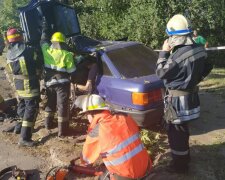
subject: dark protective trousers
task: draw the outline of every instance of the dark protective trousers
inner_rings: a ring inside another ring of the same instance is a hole
[[[58,116],[58,136],[63,136],[68,128],[69,124],[69,107],[70,87],[70,83],[66,83],[62,84],[58,84],[47,87],[46,92],[47,90],[47,96],[48,100],[47,101],[47,105],[45,109],[46,114],[45,117],[45,125],[48,130],[50,126],[51,128],[54,119],[54,115],[57,108]]]
[[[190,160],[189,143],[189,128],[187,123],[186,123],[178,125],[170,124],[168,125],[168,130],[167,134],[168,134],[169,145],[171,150],[172,158],[172,162],[175,169],[179,171],[180,170],[185,170],[188,168],[188,164]]]
[[[26,141],[30,141],[32,137],[32,132],[37,116],[39,108],[39,95],[38,97],[24,98],[20,98],[17,110],[17,114],[18,114],[22,121],[22,126],[20,135],[22,139]]]

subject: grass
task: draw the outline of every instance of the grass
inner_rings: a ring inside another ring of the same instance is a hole
[[[220,94],[224,99],[225,97],[225,90],[224,92],[225,84],[225,68],[214,68],[211,72],[200,84],[200,90],[201,90],[213,93]]]

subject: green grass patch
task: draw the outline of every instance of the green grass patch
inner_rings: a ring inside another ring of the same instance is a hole
[[[219,94],[223,97],[225,98],[225,94],[224,90],[225,86],[225,68],[214,68],[211,72],[200,84],[200,88],[201,90],[215,93]]]

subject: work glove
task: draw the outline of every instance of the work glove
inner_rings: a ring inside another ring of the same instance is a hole
[[[43,17],[42,20],[42,30],[48,30],[48,25],[47,21],[45,17]]]
[[[45,17],[43,17],[42,22],[42,31],[41,40],[47,41],[48,42],[49,41],[50,43],[51,28],[49,28],[49,23],[48,25],[47,21]]]

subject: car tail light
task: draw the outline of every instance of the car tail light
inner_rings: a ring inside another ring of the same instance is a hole
[[[150,102],[154,102],[158,101],[162,99],[162,94],[161,89],[159,89],[149,92],[149,98]]]
[[[147,93],[138,93],[136,92],[132,93],[132,103],[135,105],[147,105],[152,103],[157,102],[162,100],[162,93],[161,89],[156,89],[158,90],[154,90]]]
[[[149,102],[148,97],[148,93],[132,93],[132,100],[133,104],[138,105],[147,105]]]

